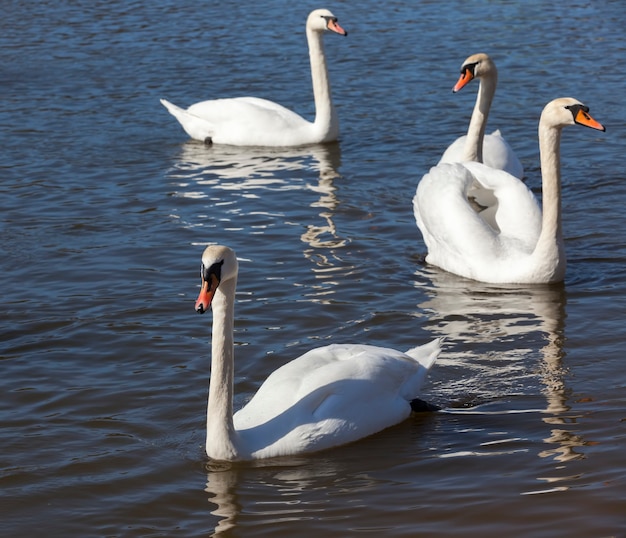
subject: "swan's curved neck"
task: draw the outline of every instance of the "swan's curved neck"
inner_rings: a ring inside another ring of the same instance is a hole
[[[207,411],[207,426],[206,449],[208,456],[216,459],[229,460],[236,459],[237,451],[235,445],[236,434],[233,422],[234,347],[233,338],[234,310],[236,277],[222,282],[218,288],[212,301],[213,320],[212,329],[212,344],[211,375]]]
[[[339,128],[339,122],[332,102],[330,84],[326,60],[324,52],[323,39],[322,33],[307,29],[307,39],[309,48],[312,82],[316,114],[314,124],[316,128],[322,133],[324,139],[330,140],[337,137]]]
[[[464,160],[467,161],[483,162],[483,143],[489,112],[495,92],[497,84],[497,72],[489,76],[481,77],[476,102],[473,111],[468,129],[465,150]]]
[[[539,129],[539,139],[542,182],[542,201],[543,209],[541,233],[534,251],[532,255],[536,263],[544,267],[551,275],[551,280],[558,280],[564,277],[566,261],[563,244],[562,229],[560,158],[560,150],[561,128],[552,126],[545,126],[540,120]]]

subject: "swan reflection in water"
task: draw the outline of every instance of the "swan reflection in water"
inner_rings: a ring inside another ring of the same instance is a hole
[[[420,303],[418,315],[425,318],[425,326],[433,333],[445,336],[450,346],[439,362],[462,371],[458,376],[448,376],[443,391],[449,391],[452,400],[470,392],[466,398],[472,404],[521,393],[530,380],[538,378],[543,386],[542,391],[546,398],[546,408],[538,410],[495,411],[494,414],[511,413],[539,413],[543,422],[551,427],[550,434],[544,441],[552,446],[540,452],[539,457],[550,457],[559,462],[579,459],[585,456],[576,450],[587,442],[570,429],[578,417],[572,415],[568,403],[569,396],[565,381],[566,371],[563,365],[564,353],[563,349],[565,318],[566,293],[563,284],[531,286],[502,286],[470,281],[430,266],[421,266],[415,275],[415,286],[427,294],[427,299]],[[536,356],[539,343],[539,366],[530,369],[527,359]],[[541,478],[550,483],[561,478]],[[450,377],[459,381],[450,383]]]
[[[207,465],[207,481],[205,490],[209,495],[208,500],[212,508],[211,514],[220,518],[210,536],[231,536],[230,531],[240,525],[239,517],[242,511],[242,506],[251,503],[255,506],[255,521],[278,521],[282,518],[289,519],[298,518],[311,511],[311,507],[298,501],[300,494],[315,488],[317,482],[325,482],[341,476],[340,465],[335,464],[331,458],[317,458],[312,465],[310,458],[296,456],[271,459],[245,463],[211,462]],[[243,481],[248,485],[238,492]],[[259,501],[263,497],[267,502]]]
[[[231,464],[223,463],[219,469],[214,466],[218,464],[213,464],[213,468],[209,470],[205,491],[210,495],[208,501],[216,507],[210,513],[220,518],[210,536],[219,536],[223,534],[228,535],[230,530],[236,526],[236,519],[241,510],[237,497],[236,489],[237,483],[237,471],[231,468]]]
[[[251,234],[263,234],[271,241],[271,233],[281,234],[274,245],[288,244],[288,236],[296,226],[301,229],[300,239],[304,244],[303,255],[313,263],[312,268],[316,281],[308,295],[311,301],[324,301],[325,296],[333,293],[338,282],[337,277],[355,268],[341,258],[339,250],[350,241],[340,235],[334,223],[335,214],[340,204],[334,180],[340,177],[341,154],[339,143],[290,148],[246,148],[230,146],[208,146],[191,140],[181,145],[181,151],[168,175],[176,189],[174,196],[187,200],[173,216],[185,227],[194,228],[200,227],[217,228],[222,232],[247,230]],[[300,196],[296,191],[306,191]]]

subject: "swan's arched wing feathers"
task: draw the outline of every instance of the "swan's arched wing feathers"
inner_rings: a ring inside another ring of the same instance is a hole
[[[215,126],[215,132],[212,138],[213,143],[241,145],[289,145],[289,140],[298,137],[300,133],[312,129],[312,124],[296,113],[276,103],[264,99],[253,97],[241,97],[237,98],[219,99],[200,102],[189,107],[188,112],[194,116],[202,118],[210,118],[210,123]]]
[[[420,181],[413,202],[416,221],[422,233],[429,252],[427,262],[447,268],[439,262],[446,263],[470,255],[479,256],[485,247],[493,249],[497,248],[497,242],[493,231],[468,203],[468,192],[476,178],[462,164],[442,163],[431,169]]]
[[[280,415],[296,412],[300,422],[304,416],[310,422],[329,419],[356,420],[361,416],[363,406],[385,406],[400,396],[407,402],[418,395],[419,387],[427,371],[415,358],[395,350],[365,345],[332,345],[312,350],[275,371],[270,375],[247,405],[234,416],[237,429],[250,428],[264,423]],[[411,395],[404,397],[405,392]]]
[[[410,400],[417,396],[427,370],[420,362],[432,363],[431,353],[438,353],[438,346],[427,345],[423,354],[428,356],[428,360],[413,349],[413,357],[392,349],[363,345],[332,345],[312,350],[275,371],[267,380],[248,404],[234,416],[235,427],[242,442],[255,457],[269,457],[292,453],[315,451],[355,441],[398,423],[409,416],[411,411]]]
[[[528,254],[534,249],[541,232],[542,224],[542,212],[535,196],[525,183],[505,171],[494,169],[482,164],[469,162],[464,164],[476,179],[474,186],[478,185],[487,190],[496,201],[497,205],[494,209],[494,219],[502,240],[512,242],[512,247]]]

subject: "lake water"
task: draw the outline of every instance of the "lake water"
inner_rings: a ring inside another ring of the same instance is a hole
[[[626,206],[624,74],[626,13],[622,1],[463,1],[295,3],[278,0],[221,5],[183,0],[22,2],[6,0],[0,25],[0,174],[2,306],[0,310],[2,535],[7,537],[394,536],[515,536],[589,538],[626,536],[626,369],[623,362],[626,331]],[[444,408],[444,412],[417,416],[361,442],[313,455],[251,464],[219,464],[206,460],[204,445],[211,317],[194,313],[203,245],[216,242],[232,246],[241,258],[236,327],[236,406],[241,406],[273,369],[314,346],[335,342],[363,342],[405,349],[444,335],[447,343],[422,396]],[[478,84],[451,94],[464,58],[482,50],[497,62],[501,76],[488,127],[501,129],[525,166],[528,184],[540,193],[536,127],[541,108],[554,97],[573,96],[586,103],[607,132],[571,127],[563,135],[563,202],[568,271],[563,285],[499,287],[464,280],[423,264],[425,250],[410,204],[419,180],[452,140],[466,129]],[[309,10],[329,6],[350,36],[325,36],[335,103],[341,118],[341,139],[337,144],[286,150],[219,148],[191,141],[158,101],[163,96],[182,106],[213,97],[252,95],[271,98],[312,119],[313,109],[304,25]]]

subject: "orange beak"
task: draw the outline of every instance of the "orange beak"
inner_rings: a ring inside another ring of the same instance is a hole
[[[583,125],[597,130],[604,131],[606,130],[604,126],[597,121],[587,112],[586,113],[581,107],[578,111],[574,120],[578,124]]]
[[[470,69],[465,69],[465,71],[461,73],[461,75],[454,87],[452,91],[456,93],[469,83],[474,77]]]
[[[202,314],[207,311],[211,303],[216,290],[219,284],[219,280],[216,276],[212,274],[210,282],[203,279],[201,289],[198,297],[195,304],[195,309],[198,313]]]
[[[327,28],[330,30],[344,36],[347,36],[347,31],[346,31],[335,21],[331,19],[328,21]]]

